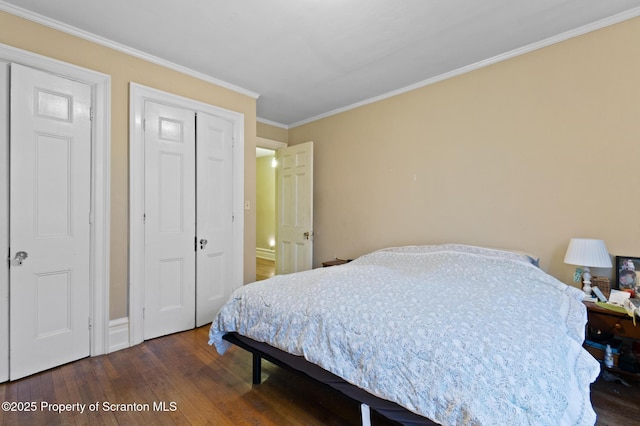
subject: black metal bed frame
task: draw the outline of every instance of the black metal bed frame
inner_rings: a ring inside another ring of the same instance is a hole
[[[377,397],[356,386],[352,385],[338,376],[323,369],[317,365],[307,361],[302,357],[293,355],[273,347],[265,343],[258,342],[236,333],[228,333],[223,336],[223,339],[251,353],[252,357],[252,383],[258,386],[261,382],[261,361],[264,359],[278,366],[306,376],[312,380],[340,393],[361,404],[362,425],[370,425],[368,411],[369,407],[389,419],[404,425],[425,426],[432,426],[437,424],[428,419],[410,411],[394,402]]]

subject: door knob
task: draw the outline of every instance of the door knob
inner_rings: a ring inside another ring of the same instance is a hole
[[[314,235],[312,231],[310,232],[304,232],[303,237],[304,235],[305,240],[312,240]]]
[[[23,261],[28,257],[28,253],[24,251],[18,251],[15,256],[11,263],[14,266],[18,266],[22,265]]]
[[[202,239],[198,242],[200,242],[200,248],[203,249],[204,249],[208,242],[208,240],[204,239]]]

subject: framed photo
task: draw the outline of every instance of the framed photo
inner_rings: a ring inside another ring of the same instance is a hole
[[[637,274],[640,274],[640,258],[623,256],[615,256],[615,281],[612,288],[620,290],[630,289],[635,291],[639,290],[640,283],[639,285]]]

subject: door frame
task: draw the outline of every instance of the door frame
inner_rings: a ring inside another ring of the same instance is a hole
[[[243,268],[244,212],[243,208],[244,190],[244,114],[228,110],[212,105],[131,82],[130,86],[129,153],[129,293],[129,342],[132,346],[144,342],[144,319],[143,315],[144,301],[144,227],[143,223],[144,207],[144,136],[143,132],[144,102],[149,101],[207,113],[233,122],[233,216],[233,289],[241,286],[243,282]]]
[[[31,52],[0,43],[0,61],[13,62],[91,85],[93,118],[92,125],[91,188],[91,197],[90,288],[91,299],[90,314],[91,319],[90,342],[90,355],[95,356],[107,353],[109,348],[109,283],[110,207],[111,83],[111,76]],[[0,265],[0,296],[8,293],[8,262],[2,261]],[[7,313],[7,321],[0,322],[8,325],[8,315],[9,303],[8,298],[0,297],[0,313],[3,319]],[[0,135],[0,148],[4,153],[8,148],[8,135]],[[8,174],[0,173],[0,186],[8,188]],[[8,230],[8,217],[0,214],[0,227]],[[0,347],[8,348],[8,342],[0,342]],[[3,194],[3,202],[8,209],[8,200]],[[0,383],[4,379],[0,367]],[[4,357],[4,352],[0,352],[0,357]],[[4,246],[8,247],[7,240]]]
[[[264,148],[274,150],[272,151],[277,151],[278,149],[287,147],[288,145],[287,143],[269,139],[261,137],[256,137],[256,147]]]

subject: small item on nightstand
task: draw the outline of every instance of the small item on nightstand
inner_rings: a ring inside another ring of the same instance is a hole
[[[597,277],[592,277],[592,287],[598,287],[605,296],[606,297],[608,297],[610,293],[610,282],[609,278],[601,276],[595,276]]]
[[[608,301],[604,294],[602,293],[598,287],[592,287],[593,293],[594,293],[600,302],[606,302]]]
[[[614,362],[611,348],[609,344],[606,345],[604,363],[607,368],[612,368],[614,364]]]

